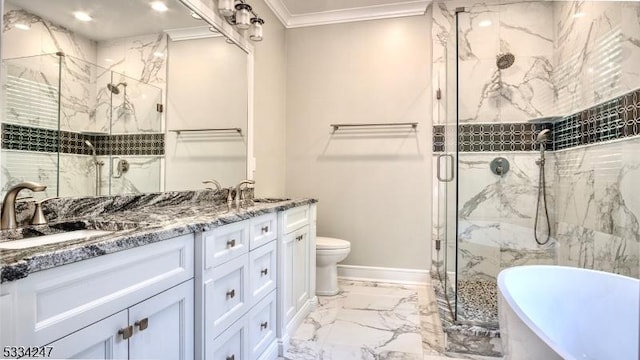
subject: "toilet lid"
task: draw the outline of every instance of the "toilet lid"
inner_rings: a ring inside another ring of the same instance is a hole
[[[350,248],[350,242],[340,239],[325,237],[316,237],[316,249],[341,249]]]

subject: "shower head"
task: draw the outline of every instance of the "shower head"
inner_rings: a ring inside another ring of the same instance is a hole
[[[508,53],[504,53],[497,55],[496,60],[496,66],[497,66],[499,70],[504,70],[512,66],[515,61],[515,56],[511,53],[506,52]]]
[[[124,87],[128,86],[126,82],[121,82],[116,85],[112,84],[111,83],[107,84],[107,89],[114,94],[117,95],[120,93],[120,89],[118,88],[122,85]]]
[[[94,145],[88,140],[85,140],[85,144],[89,146],[92,152],[93,158],[94,156],[94,161],[96,161],[96,153]]]
[[[549,129],[542,129],[538,134],[536,138],[536,143],[540,144],[544,144],[548,142],[550,138],[551,134],[551,130]]]

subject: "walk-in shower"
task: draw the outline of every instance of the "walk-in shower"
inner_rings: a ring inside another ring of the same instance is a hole
[[[454,174],[436,179],[433,252],[436,291],[441,300],[441,313],[449,351],[501,357],[497,313],[497,275],[504,269],[520,265],[555,264],[598,269],[638,277],[640,272],[639,193],[635,185],[640,177],[640,160],[633,156],[640,146],[639,129],[640,79],[633,59],[640,58],[640,48],[625,40],[637,36],[640,2],[560,1],[456,2],[433,0],[433,68],[436,96],[434,102],[434,174]],[[510,165],[509,171],[492,171],[490,164],[497,159]]]

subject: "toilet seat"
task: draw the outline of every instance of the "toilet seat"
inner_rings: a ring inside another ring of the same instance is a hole
[[[340,239],[325,237],[316,237],[316,250],[329,250],[346,249],[350,248],[350,242]]]

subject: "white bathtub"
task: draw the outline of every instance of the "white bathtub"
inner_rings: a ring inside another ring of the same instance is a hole
[[[505,359],[522,360],[587,359],[610,360],[639,360],[640,312],[640,280],[609,273],[572,267],[537,265],[508,268],[500,272],[498,278],[498,304],[500,329]]]

